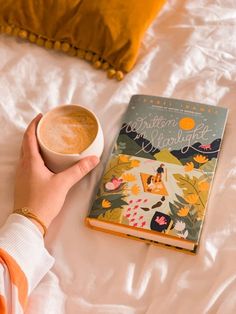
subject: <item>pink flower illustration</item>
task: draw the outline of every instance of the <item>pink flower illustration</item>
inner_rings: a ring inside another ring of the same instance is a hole
[[[146,221],[143,221],[141,225],[141,227],[144,227],[146,225]]]
[[[165,217],[163,216],[159,217],[158,215],[156,219],[155,218],[156,223],[160,225],[164,225],[167,224],[167,221]]]
[[[122,179],[114,178],[110,181],[114,184],[115,189],[116,188],[118,188],[121,184],[123,181]]]
[[[144,216],[141,216],[140,215],[139,220],[143,219]]]
[[[105,184],[105,188],[109,191],[111,191],[115,190],[119,188],[123,181],[124,180],[120,179],[114,177],[110,182],[108,182]]]

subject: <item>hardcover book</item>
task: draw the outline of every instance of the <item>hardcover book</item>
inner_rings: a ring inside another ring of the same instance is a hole
[[[188,101],[152,96],[134,95],[131,100],[126,113],[117,139],[98,188],[97,195],[89,214],[86,218],[86,224],[92,228],[156,244],[174,247],[181,250],[196,253],[205,216],[207,203],[213,180],[227,117],[227,109]]]

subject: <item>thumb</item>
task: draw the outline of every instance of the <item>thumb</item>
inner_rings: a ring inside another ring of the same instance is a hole
[[[89,156],[80,160],[79,162],[67,169],[58,174],[57,176],[61,178],[66,185],[67,183],[70,189],[75,183],[79,181],[94,168],[98,164],[100,160],[97,156]]]

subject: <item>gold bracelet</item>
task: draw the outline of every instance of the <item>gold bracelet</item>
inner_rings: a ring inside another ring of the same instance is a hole
[[[22,207],[22,208],[14,210],[13,214],[14,213],[19,214],[32,219],[39,223],[43,229],[44,230],[43,237],[45,237],[47,230],[46,226],[45,225],[35,214],[31,212],[29,208],[25,207]]]

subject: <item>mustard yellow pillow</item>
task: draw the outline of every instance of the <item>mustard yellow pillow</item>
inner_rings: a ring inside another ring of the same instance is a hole
[[[164,4],[165,0],[0,0],[0,19],[1,31],[10,35],[15,35],[49,49],[53,48],[67,53],[73,56],[77,56],[92,62],[95,68],[102,68],[107,71],[109,78],[115,77],[120,81],[123,77],[123,73],[128,72],[132,69],[137,58],[139,46],[145,31]]]

